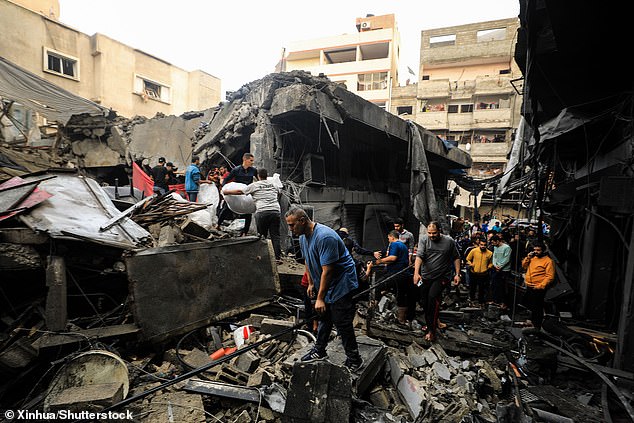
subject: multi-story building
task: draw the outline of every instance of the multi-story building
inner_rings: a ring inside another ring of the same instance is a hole
[[[345,86],[348,90],[389,111],[392,89],[398,85],[398,68],[400,40],[394,14],[377,16],[369,15],[364,18],[356,18],[357,33],[340,35],[309,40],[292,42],[285,50],[281,65],[278,69],[282,71],[301,70],[307,71],[314,75],[324,74],[332,80]]]
[[[471,154],[473,162],[470,174],[476,178],[494,176],[504,171],[508,151],[520,120],[521,97],[514,86],[522,76],[513,58],[519,19],[513,18],[422,31],[421,35],[419,79],[418,84],[395,88],[393,97],[399,100],[393,102],[391,112],[413,120],[444,139],[457,142],[458,146]],[[416,97],[411,96],[416,89]]]
[[[60,7],[58,0],[35,1],[31,0],[0,0],[0,26],[3,34],[0,38],[0,56],[21,67],[77,95],[113,109],[120,115],[130,117],[137,115],[152,117],[158,112],[177,115],[190,110],[203,110],[217,105],[220,101],[220,79],[200,70],[187,71],[156,57],[112,39],[102,34],[87,35],[58,21]]]

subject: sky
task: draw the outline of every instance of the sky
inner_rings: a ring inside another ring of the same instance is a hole
[[[420,35],[422,30],[517,17],[519,13],[519,0],[401,0],[331,1],[308,2],[283,0],[256,1],[214,0],[60,0],[60,21],[88,35],[99,33],[160,58],[188,71],[200,69],[221,79],[221,93],[236,90],[246,83],[259,79],[272,72],[281,57],[283,47],[288,46],[291,42],[356,32],[355,19],[370,14],[378,15],[394,13],[401,38],[401,51],[399,75],[401,85],[409,77],[407,67],[417,72],[420,58]]]

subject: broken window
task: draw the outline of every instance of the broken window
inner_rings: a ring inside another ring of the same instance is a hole
[[[53,73],[72,78],[77,79],[79,74],[78,69],[78,60],[76,59],[45,48],[45,52],[44,57],[45,61],[44,70],[50,73]]]
[[[430,37],[430,48],[435,48],[447,46],[451,46],[455,45],[456,37],[455,33],[450,35],[449,35]]]
[[[358,84],[357,91],[365,91],[387,89],[387,72],[376,72],[378,73],[366,74],[358,74]]]
[[[398,115],[407,114],[411,115],[413,110],[413,107],[411,106],[398,106],[397,109],[397,113]]]
[[[145,100],[151,99],[167,103],[169,103],[171,98],[171,91],[170,87],[137,75],[135,78],[135,93],[140,95]]]

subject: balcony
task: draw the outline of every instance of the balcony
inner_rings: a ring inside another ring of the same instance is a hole
[[[445,98],[449,97],[450,93],[450,83],[449,79],[439,79],[437,80],[423,80],[418,83],[418,97],[427,99],[436,98]]]
[[[420,112],[416,113],[416,117],[415,121],[420,125],[429,130],[448,130],[448,116],[447,112],[443,111],[441,112]]]
[[[472,158],[473,162],[506,162],[506,157],[509,147],[507,143],[503,142],[497,143],[472,143],[469,152]],[[460,144],[459,148],[466,151],[465,144]]]
[[[512,108],[505,108],[501,109],[488,109],[474,110],[473,114],[472,125],[472,129],[510,128],[512,125]]]
[[[497,75],[493,76],[485,76],[477,77],[475,81],[475,93],[478,95],[489,95],[508,94],[512,93],[515,94],[515,91],[511,83],[513,76],[509,75]]]

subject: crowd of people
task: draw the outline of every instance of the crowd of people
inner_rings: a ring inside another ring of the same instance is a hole
[[[481,222],[472,223],[462,218],[456,218],[451,225],[451,235],[455,239],[465,271],[465,281],[469,288],[469,296],[472,306],[484,307],[488,304],[494,304],[504,311],[521,303],[531,311],[530,324],[537,328],[542,328],[544,299],[546,290],[555,280],[554,263],[548,255],[545,242],[539,240],[536,226],[528,224],[523,226],[510,217],[503,220],[484,218]],[[523,278],[525,291],[521,299],[517,296],[518,278]],[[548,238],[550,228],[545,223],[541,228],[543,239]]]
[[[462,283],[463,268],[472,306],[484,307],[488,304],[495,304],[503,311],[514,304],[512,279],[514,270],[524,275],[525,291],[522,300],[531,313],[531,324],[538,329],[542,327],[545,292],[555,279],[554,263],[548,255],[545,244],[538,240],[534,227],[511,229],[510,220],[470,224],[461,218],[453,222],[451,235],[442,234],[442,226],[437,222],[430,222],[416,244],[413,234],[404,229],[402,219],[394,219],[394,229],[387,233],[388,248],[384,251],[371,251],[364,248],[351,238],[347,228],[334,229],[311,220],[302,208],[293,208],[286,213],[286,221],[292,233],[298,237],[306,268],[302,282],[307,315],[313,318],[308,329],[315,331],[317,340],[311,350],[301,360],[307,362],[325,358],[328,341],[333,326],[337,328],[347,358],[345,364],[352,372],[362,365],[353,329],[355,295],[368,279],[378,265],[385,265],[384,280],[392,282],[381,288],[395,292],[397,307],[397,324],[415,329],[417,305],[422,306],[425,322],[421,327],[426,341],[435,342],[439,330],[446,326],[439,318],[443,292],[450,287]],[[373,256],[365,264],[355,256]]]

